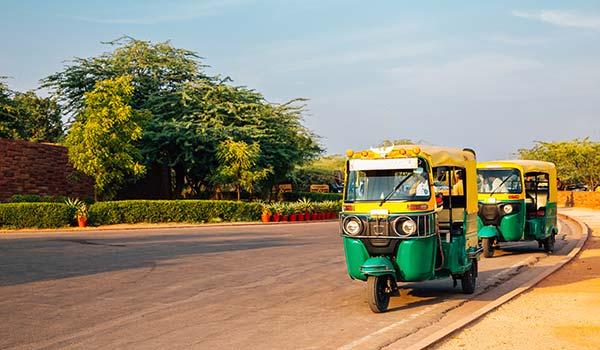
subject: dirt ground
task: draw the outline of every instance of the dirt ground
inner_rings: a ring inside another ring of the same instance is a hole
[[[600,211],[584,209],[568,209],[560,212],[580,219],[592,228],[592,234],[580,254],[564,267],[538,284],[535,288],[511,301],[490,313],[477,322],[461,331],[446,341],[434,347],[436,349],[529,349],[600,349]]]

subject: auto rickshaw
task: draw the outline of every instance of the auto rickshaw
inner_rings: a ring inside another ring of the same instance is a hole
[[[399,145],[356,152],[347,150],[343,207],[340,217],[340,226],[348,273],[351,278],[367,282],[367,300],[372,311],[378,313],[388,310],[390,297],[399,295],[398,282],[413,282],[452,277],[455,287],[460,280],[463,293],[474,293],[478,273],[477,262],[482,251],[477,238],[477,192],[476,157],[474,151],[429,146]],[[434,179],[447,179],[447,188],[436,193]],[[460,182],[454,180],[453,174],[461,174]]]
[[[557,184],[556,169],[553,163],[529,160],[508,160],[504,161],[481,162],[477,165],[479,198],[478,235],[483,247],[485,257],[492,257],[499,242],[526,241],[536,240],[540,246],[548,253],[554,250],[555,237],[558,232],[557,221]]]

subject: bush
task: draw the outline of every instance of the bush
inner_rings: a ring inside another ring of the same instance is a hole
[[[66,197],[62,196],[38,195],[36,194],[18,194],[10,197],[8,202],[15,203],[35,203],[39,202],[56,203],[63,203],[66,199]]]
[[[0,205],[0,227],[16,229],[25,228],[57,228],[67,226],[71,223],[75,212],[64,203],[6,203]]]
[[[337,201],[342,200],[342,194],[338,193],[329,193],[307,192],[284,192],[283,195],[285,201],[292,202],[298,201],[299,199],[304,198],[308,199],[314,202],[331,201]]]
[[[260,203],[208,200],[127,200],[123,201],[116,201],[98,202],[92,205],[89,210],[89,219],[91,224],[100,225],[147,222],[149,223],[182,222],[199,223],[229,221],[256,221],[260,219],[262,208]]]

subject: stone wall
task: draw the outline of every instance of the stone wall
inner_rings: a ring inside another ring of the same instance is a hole
[[[558,191],[558,206],[573,207],[583,207],[596,209],[600,209],[600,192],[590,192],[568,191]]]
[[[14,194],[29,194],[76,197],[84,199],[94,196],[93,182],[90,178],[75,171],[68,161],[67,149],[61,146],[0,138],[0,201],[6,201]]]

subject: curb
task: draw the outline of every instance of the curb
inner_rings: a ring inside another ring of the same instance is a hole
[[[79,228],[77,227],[69,227],[54,229],[46,229],[30,230],[26,229],[20,230],[0,230],[0,237],[4,235],[24,235],[50,233],[92,233],[100,231],[120,231],[143,230],[185,229],[196,228],[223,227],[252,226],[264,226],[285,225],[308,224],[312,224],[332,222],[337,222],[339,219],[328,219],[326,220],[320,220],[273,222],[264,223],[262,222],[240,222],[218,223],[195,224],[181,225],[165,225],[130,227],[114,227],[106,226]]]
[[[460,330],[517,296],[530,289],[572,260],[582,249],[590,234],[590,230],[588,226],[580,220],[563,214],[558,214],[562,219],[569,220],[576,223],[584,234],[574,248],[554,266],[547,271],[526,282],[512,291],[506,294],[471,314],[441,329],[422,339],[418,342],[406,348],[406,350],[419,350],[424,349],[439,342],[448,336]],[[393,343],[388,345],[393,347]]]

